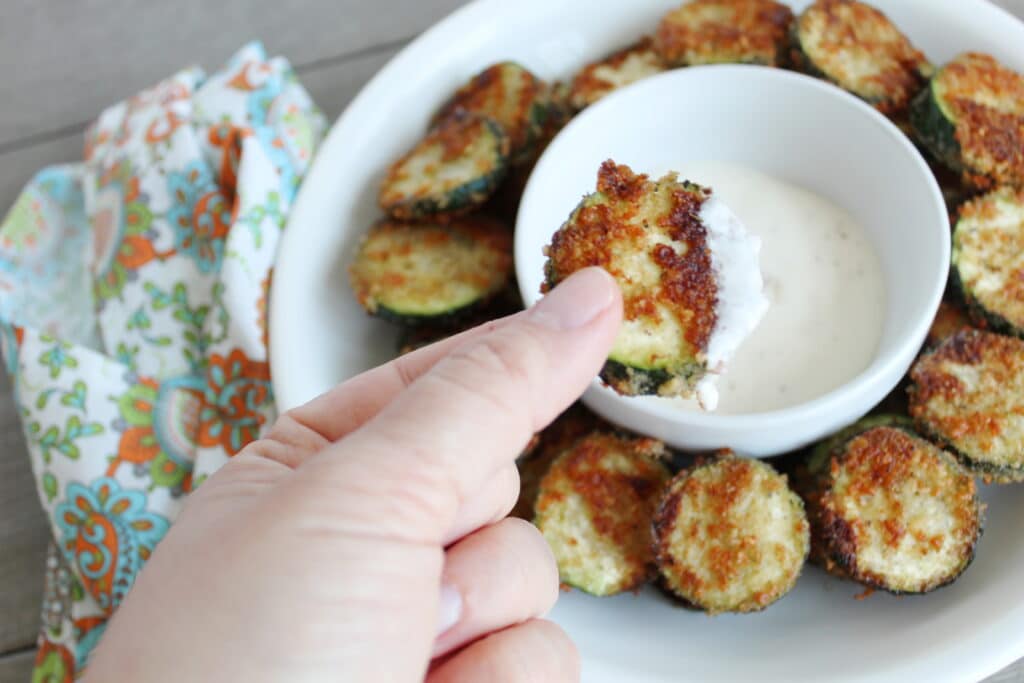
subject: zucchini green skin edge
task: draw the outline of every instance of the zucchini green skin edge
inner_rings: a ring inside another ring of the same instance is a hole
[[[446,193],[443,198],[426,198],[407,203],[401,209],[401,219],[406,220],[428,220],[443,215],[458,215],[474,210],[491,197],[504,179],[507,166],[504,158],[498,170],[475,179]]]
[[[436,325],[443,326],[456,324],[485,307],[494,297],[490,296],[472,302],[464,306],[452,309],[436,315],[409,314],[378,304],[374,315],[381,319],[408,327],[416,327],[424,325]]]
[[[790,29],[790,48],[788,58],[788,62],[784,62],[784,65],[812,77],[826,81],[847,92],[873,105],[878,105],[878,101],[870,100],[850,91],[837,81],[819,68],[806,52],[803,47],[798,26],[800,21],[796,19]]]
[[[443,215],[452,216],[467,213],[481,206],[493,195],[506,177],[509,167],[510,160],[508,155],[502,152],[499,144],[492,171],[477,177],[472,180],[435,197],[424,197],[416,200],[399,202],[387,208],[389,213],[402,220],[427,220]],[[507,137],[499,125],[488,119],[483,119],[489,132],[500,141]]]
[[[935,92],[936,77],[933,78],[928,86],[912,99],[909,114],[910,122],[918,141],[928,149],[934,157],[952,170],[958,172],[968,170],[963,162],[961,146],[956,138],[956,126],[944,109],[938,96]]]
[[[680,378],[688,381],[703,371],[703,366],[696,362],[686,365],[681,371],[671,372],[666,369],[652,368],[642,368],[628,365],[618,360],[609,358],[605,363],[598,376],[612,388],[623,387],[622,393],[629,395],[659,395],[661,387]]]
[[[528,116],[527,136],[521,149],[513,151],[509,161],[511,165],[518,166],[532,163],[537,160],[539,148],[547,122],[552,113],[547,103],[542,101],[535,101],[531,107]]]
[[[960,450],[951,442],[929,426],[925,420],[917,420],[915,424],[916,429],[934,443],[955,456],[960,465],[976,476],[988,482],[999,484],[1011,484],[1024,482],[1024,465],[1017,467],[997,465],[976,460],[966,453]]]

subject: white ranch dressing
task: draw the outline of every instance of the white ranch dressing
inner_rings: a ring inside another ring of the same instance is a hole
[[[761,272],[770,306],[753,331],[739,345],[716,380],[718,397],[717,414],[746,414],[780,409],[818,398],[855,377],[871,363],[882,334],[886,304],[885,280],[880,260],[862,227],[847,211],[819,195],[756,170],[721,162],[699,162],[682,166],[679,176],[713,188],[714,197],[736,214],[751,235],[761,238]],[[702,410],[697,400],[643,398],[648,401],[671,401],[686,410]]]
[[[707,242],[717,286],[716,324],[709,339],[706,354],[709,372],[696,386],[696,398],[701,407],[708,411],[715,411],[719,401],[718,384],[720,375],[726,370],[728,361],[760,322],[770,305],[765,295],[759,260],[761,241],[759,237],[748,232],[742,222],[720,197],[713,195],[701,204],[700,219],[706,230]]]

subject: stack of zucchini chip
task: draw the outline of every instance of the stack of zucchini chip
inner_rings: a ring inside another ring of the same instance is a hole
[[[348,271],[356,299],[369,313],[405,326],[400,345],[401,353],[519,308],[508,295],[512,270],[512,232],[505,212],[493,200],[505,184],[520,184],[514,192],[520,195],[524,178],[517,170],[535,160],[539,147],[551,134],[548,120],[566,120],[552,107],[553,88],[516,63],[503,61],[484,70],[464,84],[437,112],[426,135],[388,169],[378,191],[378,203],[387,216],[368,230]]]

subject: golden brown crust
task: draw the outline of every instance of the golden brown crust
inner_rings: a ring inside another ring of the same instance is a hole
[[[963,159],[967,166],[979,173],[968,173],[968,181],[974,186],[986,188],[999,184],[1024,185],[1024,76],[1005,67],[988,54],[967,53],[958,57],[944,67],[939,73],[937,87],[943,102],[949,109],[956,124],[955,137],[960,146]]]
[[[619,51],[600,61],[588,65],[577,74],[572,83],[569,101],[574,109],[581,110],[597,101],[614,90],[663,71],[664,66],[659,55],[654,49],[652,39],[646,37],[638,43]]]
[[[483,298],[496,293],[506,284],[512,268],[512,239],[510,231],[497,221],[479,216],[456,221],[449,224],[423,224],[413,225],[384,220],[372,227],[350,269],[350,281],[357,300],[368,312],[376,313],[380,307],[390,309],[391,302],[406,300],[418,303],[449,299],[457,292],[473,292]]]
[[[443,121],[405,155],[388,169],[378,194],[378,204],[392,217],[402,221],[453,216],[475,209],[493,192],[504,173],[509,150],[509,139],[488,120],[472,114],[461,113]]]
[[[892,115],[901,114],[906,111],[911,100],[924,84],[928,63],[926,59],[882,12],[871,6],[855,0],[818,0],[797,19],[799,35],[812,38],[801,40],[800,46],[815,68],[837,84],[872,103],[882,112]]]
[[[795,582],[808,551],[809,525],[799,498],[788,488],[786,479],[764,463],[728,456],[695,467],[676,476],[669,485],[654,518],[655,559],[668,588],[685,600],[710,612],[729,611],[748,612],[762,609],[786,593]]]
[[[536,108],[541,106],[546,90],[545,84],[524,68],[512,63],[499,63],[486,69],[471,79],[469,83],[460,88],[436,115],[435,121],[442,121],[461,111],[466,111],[490,118],[499,124],[510,138],[512,153],[516,155],[531,144],[538,132],[535,128],[540,122],[535,119]]]
[[[646,175],[634,173],[629,167],[606,160],[598,175],[597,190],[601,200],[583,203],[574,215],[554,236],[548,250],[549,266],[549,285],[553,285],[577,271],[590,266],[600,266],[619,281],[623,289],[624,319],[628,321],[645,320],[657,323],[665,309],[675,316],[693,352],[704,351],[716,323],[717,285],[712,268],[706,233],[698,214],[709,193],[680,183],[672,175],[655,182]],[[686,247],[680,250],[662,242],[650,248],[647,256],[661,268],[660,286],[654,289],[633,287],[633,274],[624,271],[621,256],[624,250],[646,249],[646,234],[653,229],[664,231],[671,240]],[[657,197],[660,202],[654,228],[651,224],[651,216],[640,212],[650,197]]]
[[[651,578],[653,567],[653,552],[651,546],[651,522],[661,489],[669,477],[668,469],[658,460],[666,454],[663,444],[653,439],[624,437],[608,432],[592,432],[577,441],[557,458],[541,481],[536,507],[536,523],[551,544],[564,581],[590,592],[603,595],[636,589]],[[615,565],[614,577],[605,574],[609,562]]]
[[[922,356],[911,370],[910,414],[927,433],[953,449],[981,474],[989,473],[997,479],[1019,478],[1024,467],[1024,437],[1018,424],[1024,412],[1024,340],[977,330],[961,330],[933,351]]]
[[[960,209],[954,235],[954,264],[959,283],[980,325],[990,322],[995,329],[1020,335],[1024,328],[1024,189],[1002,187],[990,193],[966,202]]]
[[[930,591],[956,578],[970,560],[982,527],[976,482],[949,454],[902,429],[878,427],[856,436],[830,461],[827,481],[819,501],[808,507],[817,513],[813,519],[815,541],[825,544],[818,550],[854,580],[888,591],[918,593]]]
[[[666,14],[659,25],[655,39],[655,47],[664,61],[675,66],[728,62],[748,62],[777,66],[794,15],[789,7],[773,0],[693,0]]]

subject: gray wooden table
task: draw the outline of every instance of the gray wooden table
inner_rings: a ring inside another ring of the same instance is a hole
[[[333,119],[377,69],[414,36],[459,5],[463,0],[182,0],[174,2],[128,0],[5,0],[0,5],[0,214],[4,214],[24,183],[43,165],[80,159],[82,129],[101,109],[193,62],[213,69],[248,39],[261,38],[271,53],[288,56],[319,106]],[[42,587],[41,574],[48,530],[37,500],[18,421],[5,376],[0,377],[0,683],[22,683],[29,680]],[[1024,682],[1024,663],[1019,663],[990,680]],[[1002,4],[1024,13],[1024,0],[1002,0]]]

